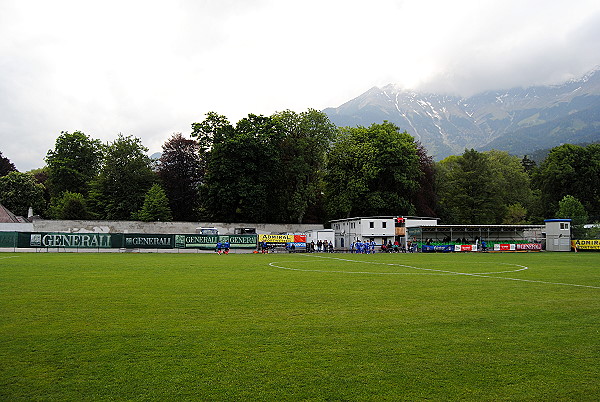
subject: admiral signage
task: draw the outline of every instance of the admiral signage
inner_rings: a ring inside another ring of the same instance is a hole
[[[284,245],[288,243],[306,243],[306,235],[300,235],[288,234],[280,235],[262,234],[258,234],[258,242],[265,242],[271,244],[277,244]]]
[[[600,240],[595,239],[597,240],[577,240],[571,241],[572,245],[572,247],[578,250],[600,250]]]

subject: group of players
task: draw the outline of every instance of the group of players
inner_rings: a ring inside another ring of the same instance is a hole
[[[368,241],[363,242],[359,240],[357,241],[352,243],[351,248],[351,253],[364,254],[374,254],[376,245],[375,241],[368,242]]]
[[[220,242],[221,241],[217,242],[215,251],[220,255],[223,254],[228,254],[230,250],[230,241]]]

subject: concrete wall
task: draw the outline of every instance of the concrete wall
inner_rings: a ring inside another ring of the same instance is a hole
[[[263,224],[241,223],[191,222],[150,222],[128,221],[72,221],[50,220],[36,220],[33,221],[33,226],[30,231],[36,232],[99,233],[126,233],[189,234],[196,233],[196,228],[214,228],[218,229],[219,234],[234,234],[235,228],[256,228],[256,234],[304,233],[309,230],[319,230],[324,228],[324,225],[314,224]]]
[[[31,223],[0,223],[0,231],[5,232],[32,232],[33,230],[33,224]]]

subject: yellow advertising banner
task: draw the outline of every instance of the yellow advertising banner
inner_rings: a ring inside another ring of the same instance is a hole
[[[259,234],[258,237],[258,241],[260,242],[275,243],[285,243],[294,242],[294,235],[281,235],[263,234]]]
[[[572,240],[571,243],[572,248],[575,248],[579,250],[600,250],[600,240]]]

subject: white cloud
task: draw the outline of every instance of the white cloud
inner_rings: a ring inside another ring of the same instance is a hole
[[[119,132],[140,137],[153,152],[174,132],[190,133],[190,123],[201,120],[209,110],[224,114],[234,122],[249,113],[269,114],[282,109],[300,110],[337,106],[375,85],[394,83],[409,87],[466,94],[484,89],[554,82],[583,73],[600,62],[600,4],[596,1],[507,1],[375,0],[371,2],[331,0],[282,1],[264,0],[94,1],[57,0],[53,2],[5,0],[0,5],[0,150],[22,170],[43,166],[43,157],[61,131],[79,130],[104,141],[112,141]]]

